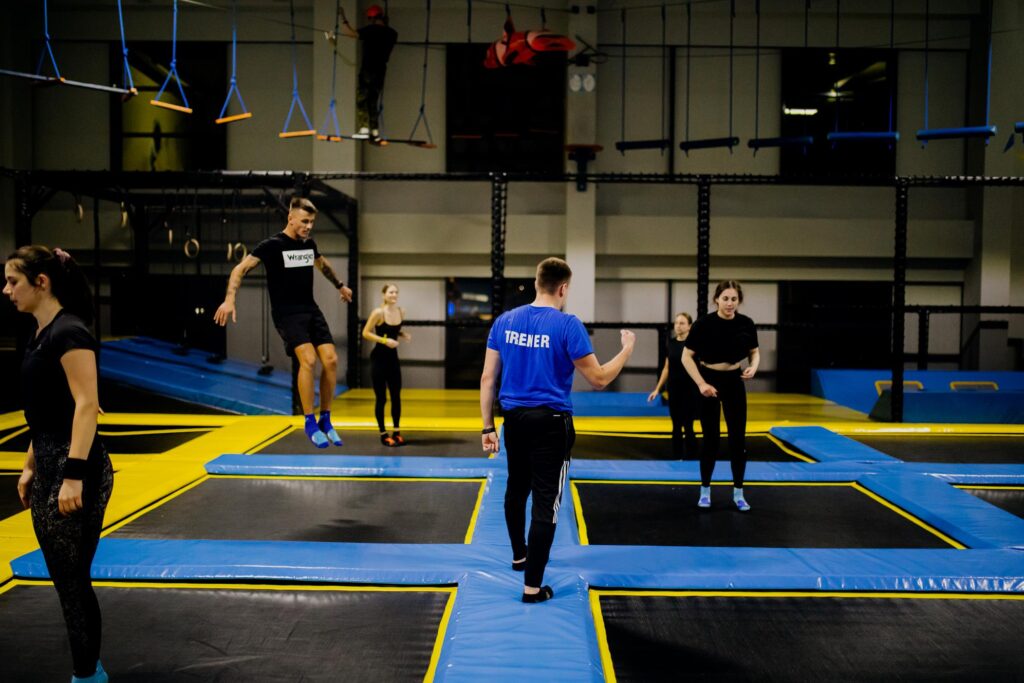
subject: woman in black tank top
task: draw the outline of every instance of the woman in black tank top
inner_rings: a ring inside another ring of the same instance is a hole
[[[364,339],[375,343],[370,355],[372,383],[375,395],[375,415],[380,433],[381,441],[385,446],[396,447],[406,443],[400,432],[401,400],[401,372],[397,350],[401,340],[409,342],[412,337],[400,329],[404,318],[404,310],[397,305],[399,291],[397,285],[389,283],[382,287],[383,305],[373,311],[367,320],[362,335]],[[388,391],[391,398],[391,410],[394,432],[390,435],[385,431],[384,412]]]
[[[698,458],[698,446],[693,424],[698,414],[699,393],[695,384],[687,374],[682,362],[682,357],[692,322],[691,315],[682,311],[675,316],[672,335],[666,345],[666,360],[655,388],[648,396],[648,402],[654,401],[659,395],[663,387],[667,386],[670,416],[672,424],[672,451],[674,459]]]

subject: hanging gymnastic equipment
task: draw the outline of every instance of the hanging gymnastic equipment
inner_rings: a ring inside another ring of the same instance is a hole
[[[430,27],[432,8],[431,0],[426,1],[426,22],[424,44],[424,56],[422,68],[421,95],[418,114],[407,140],[393,141],[429,149],[433,149],[437,147],[433,139],[428,119],[425,110],[425,103],[430,43]],[[426,140],[415,139],[421,121],[423,123],[427,136]]]
[[[117,0],[117,4],[121,42],[122,54],[122,89],[126,92],[121,96],[125,100],[137,94],[137,90],[135,87],[128,58],[128,50],[126,44],[124,21],[123,17],[122,0]]]
[[[690,76],[690,40],[692,25],[692,16],[690,10],[690,3],[687,3],[687,16],[688,20],[687,35],[687,87],[686,108],[687,112],[686,139],[678,145],[687,156],[690,150],[727,147],[732,154],[733,147],[739,145],[739,138],[733,135],[733,103],[734,63],[734,32],[736,11],[735,10],[735,0],[730,0],[730,11],[729,64],[729,132],[728,137],[689,140],[689,133],[690,104],[689,100]]]
[[[840,142],[863,142],[878,141],[887,143],[890,149],[899,139],[899,132],[893,129],[894,121],[894,104],[895,96],[893,80],[889,79],[889,98],[888,131],[839,131],[839,111],[841,100],[839,90],[850,78],[833,83],[833,90],[836,94],[835,113],[835,130],[827,134],[826,139],[834,145]],[[895,47],[894,37],[895,21],[895,0],[891,0],[890,7],[890,55],[894,53]],[[837,0],[836,11],[836,31],[835,50],[838,55],[840,40],[840,0]]]
[[[243,99],[237,86],[237,0],[232,0],[232,38],[231,49],[232,69],[229,89],[218,118],[214,120],[216,124],[224,124],[251,118],[252,114],[247,109]],[[225,116],[232,94],[236,94],[243,113]]]
[[[761,20],[760,7],[760,0],[755,0],[756,28],[755,71],[755,133],[754,138],[748,141],[748,147],[752,149],[755,156],[759,149],[767,147],[777,147],[798,146],[802,148],[805,154],[807,146],[813,143],[813,136],[792,136],[768,138],[760,138],[759,133],[760,52]]]
[[[178,19],[178,0],[173,0],[172,46],[172,57],[168,73],[156,96],[150,102],[151,105],[187,114],[191,114],[193,110],[189,106],[176,66],[177,29]],[[183,106],[159,100],[171,79],[173,77],[185,106]]]
[[[661,137],[657,139],[631,140],[626,140],[627,80],[627,19],[625,7],[621,11],[622,41],[621,97],[620,140],[614,144],[616,148],[623,156],[626,151],[636,150],[657,149],[663,153],[672,144],[665,134],[666,128],[665,110],[666,84],[666,54],[667,50],[666,35],[666,9],[663,3],[661,7],[661,80],[662,84],[661,99]]]
[[[48,21],[48,0],[43,0],[44,28],[44,46],[39,58],[36,71],[32,73],[5,69],[0,69],[0,74],[32,81],[37,84],[46,85],[61,85],[117,94],[126,99],[137,94],[136,90],[133,85],[120,88],[113,86],[109,86],[66,79],[60,73],[52,47]],[[41,74],[44,61],[47,54],[50,58],[50,63],[54,71],[54,76],[46,76]],[[127,51],[124,47],[125,42],[123,20],[121,20],[121,33],[125,67],[127,68]],[[121,17],[121,0],[118,0],[118,12]],[[131,77],[129,72],[127,78],[127,84],[131,84]]]
[[[922,142],[922,147],[926,146],[928,141],[947,139],[962,139],[983,138],[987,146],[990,137],[996,135],[996,127],[989,124],[991,91],[992,55],[992,26],[991,19],[993,10],[991,0],[989,4],[989,19],[986,97],[985,114],[985,125],[936,129],[930,129],[928,121],[929,109],[929,46],[930,0],[925,0],[925,41],[924,100],[924,128],[917,131],[916,138]]]
[[[1020,122],[1016,122],[1014,126],[1014,131],[1010,135],[1006,144],[1004,147],[1004,152],[1008,151],[1013,147],[1015,140],[1015,134],[1021,134],[1024,140],[1024,121]]]
[[[278,134],[279,138],[290,138],[316,136],[316,131],[313,127],[302,103],[298,89],[297,60],[297,43],[295,25],[294,0],[290,0],[291,53],[293,84],[291,103],[282,131]],[[288,131],[296,103],[306,124],[306,130]]]
[[[337,0],[336,5],[334,30],[335,42],[332,46],[332,63],[331,96],[325,120],[315,138],[320,141],[339,142],[343,140],[340,129],[336,108],[336,91],[337,53],[336,38],[339,34],[342,9],[339,0]],[[328,126],[329,122],[333,127],[333,136],[329,131]]]

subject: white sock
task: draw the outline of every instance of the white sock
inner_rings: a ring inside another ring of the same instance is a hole
[[[738,488],[734,487],[733,497],[734,501],[743,499],[744,497],[742,488]]]
[[[700,486],[700,497],[706,497],[710,498],[711,494],[711,486]]]

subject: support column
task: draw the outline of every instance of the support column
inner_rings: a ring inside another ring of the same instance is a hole
[[[906,179],[898,178],[896,186],[895,228],[893,267],[893,298],[892,341],[891,345],[892,357],[891,410],[891,421],[896,422],[903,422],[904,404],[904,354],[905,332],[906,280],[908,231],[908,209],[909,189]]]
[[[701,317],[708,311],[710,268],[710,197],[711,187],[710,183],[706,178],[702,178],[698,184],[697,237],[697,301],[695,311],[695,318]]]
[[[566,258],[573,271],[573,281],[566,309],[584,321],[595,320],[596,238],[597,211],[596,206],[597,185],[588,183],[585,191],[579,191],[575,183],[567,183],[565,187],[566,197]],[[566,144],[597,144],[597,87],[592,79],[596,77],[596,65],[590,63],[584,66],[570,65],[567,75],[570,79],[577,75],[584,85],[575,91],[567,88],[566,111]],[[567,34],[581,38],[590,44],[598,45],[596,3],[578,3],[570,0],[567,7],[570,11]],[[576,171],[574,163],[566,161],[566,172]]]

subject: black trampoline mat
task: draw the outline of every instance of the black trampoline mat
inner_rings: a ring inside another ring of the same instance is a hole
[[[746,486],[744,490],[752,510],[742,514],[732,504],[732,485],[712,487],[712,508],[705,510],[696,507],[699,491],[699,484],[651,484],[576,482],[589,543],[612,545],[817,548],[951,548],[948,543],[848,485],[766,485]]]
[[[283,437],[261,448],[252,454],[360,455],[364,456],[418,456],[484,458],[489,456],[482,449],[479,431],[458,432],[452,431],[401,431],[407,443],[400,447],[387,447],[381,443],[379,431],[371,430],[338,430],[345,446],[339,447],[329,446],[324,449],[318,449],[309,440],[301,428],[296,428]]]
[[[215,428],[198,428],[151,425],[109,425],[99,425],[100,438],[110,454],[156,454],[165,452],[210,432]],[[30,433],[25,432],[0,445],[0,450],[14,452],[26,452],[30,442]],[[189,431],[167,431],[176,429],[186,429]],[[148,432],[156,433],[144,434],[137,434],[134,432]],[[133,432],[129,434],[118,434],[118,432]]]
[[[21,473],[9,473],[5,472],[0,474],[0,520],[5,519],[15,514],[22,512],[23,508],[17,492],[17,483]]]
[[[213,477],[158,506],[113,533],[114,537],[162,539],[251,540],[398,543],[463,543],[473,515],[481,483],[477,481],[451,481],[311,479]]]
[[[976,434],[952,435],[885,435],[857,434],[848,437],[886,454],[906,461],[921,462],[1007,464],[1024,464],[1024,435],[980,435]]]
[[[23,429],[24,425],[20,425],[18,426],[5,428],[0,430],[0,440],[1,440],[18,430]]]
[[[965,491],[985,501],[1019,517],[1024,518],[1024,490],[1020,489],[999,488],[995,487],[989,488],[964,488]]]
[[[577,433],[575,444],[572,450],[572,457],[582,459],[667,460],[678,460],[672,453],[671,438],[669,433],[654,435],[634,435],[587,433]],[[801,461],[800,459],[787,452],[766,434],[748,434],[745,441],[748,461]],[[727,436],[723,434],[720,441],[717,460],[728,461],[729,457],[727,452],[728,442]],[[687,460],[698,460],[698,455],[687,454]],[[702,445],[703,437],[697,434],[698,443]],[[797,451],[797,449],[787,446],[792,450]]]
[[[1024,601],[1006,599],[994,600],[831,597],[728,597],[624,596],[604,595],[599,598],[617,681],[727,680],[732,681],[850,681],[1021,680],[1024,676],[1024,650],[1020,646],[1019,624],[1024,617]]]
[[[122,588],[96,587],[103,615],[102,661],[112,680],[120,683],[168,681],[423,681],[427,673],[449,591],[297,590],[174,588]],[[0,596],[0,644],[5,682],[68,681],[71,677],[71,655],[55,590],[50,585],[18,585]]]
[[[116,382],[101,379],[99,389],[100,404],[107,413],[145,413],[234,415],[238,413],[211,406],[189,402]]]

